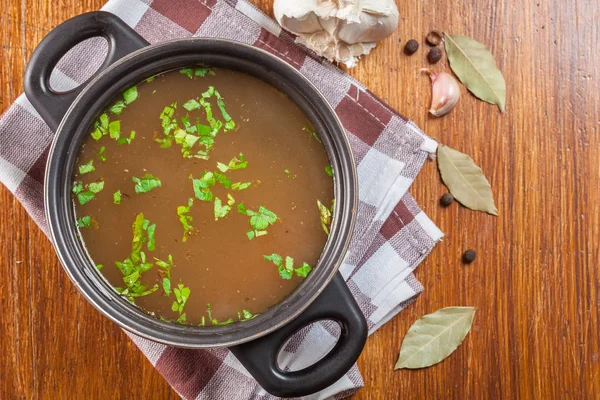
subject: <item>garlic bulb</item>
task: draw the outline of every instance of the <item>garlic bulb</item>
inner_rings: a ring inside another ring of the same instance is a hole
[[[425,72],[430,76],[432,83],[432,101],[430,109],[431,114],[437,117],[443,116],[452,110],[458,102],[460,97],[460,89],[457,80],[450,74],[446,72],[435,73],[428,69],[421,69],[421,72]]]
[[[303,44],[331,61],[343,62],[349,67],[354,67],[361,55],[367,54],[376,46],[376,42],[389,36],[397,29],[399,12],[393,0],[274,0],[274,7],[275,18],[283,28],[297,35],[297,42]]]

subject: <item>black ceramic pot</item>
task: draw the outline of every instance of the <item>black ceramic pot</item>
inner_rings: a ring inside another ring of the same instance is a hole
[[[290,65],[262,50],[230,41],[199,38],[181,39],[151,46],[120,19],[110,13],[94,12],[72,18],[51,31],[42,41],[33,54],[25,73],[25,93],[32,104],[56,134],[49,153],[45,178],[45,208],[52,241],[65,271],[83,296],[102,313],[128,331],[157,342],[180,347],[195,348],[228,347],[266,391],[279,396],[300,396],[318,391],[332,384],[347,372],[363,349],[367,334],[366,320],[337,270],[347,249],[353,228],[357,197],[357,176],[349,144],[342,127],[333,110],[314,86]],[[281,302],[252,320],[225,326],[197,327],[164,322],[146,314],[119,296],[97,270],[85,251],[76,228],[73,203],[71,197],[71,181],[76,157],[81,143],[95,118],[123,89],[158,73],[199,63],[241,71],[263,80],[283,92],[301,108],[315,126],[323,142],[335,173],[335,212],[330,236],[319,261],[313,271],[296,290]],[[329,354],[315,364],[301,371],[285,372],[277,364],[277,356],[281,347],[291,335],[312,322],[325,319],[337,321],[341,328],[341,337]],[[50,88],[49,79],[53,68],[65,53],[83,40],[103,36],[109,43],[108,56],[97,73],[84,84],[67,93],[57,93]]]

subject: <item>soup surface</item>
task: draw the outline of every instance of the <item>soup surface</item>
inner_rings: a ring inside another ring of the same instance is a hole
[[[74,177],[73,195],[80,232],[89,254],[101,272],[118,292],[142,309],[158,318],[196,325],[226,324],[251,318],[282,300],[306,277],[317,262],[326,241],[333,208],[333,178],[327,155],[308,119],[290,99],[263,81],[239,72],[197,66],[158,75],[127,90],[98,118],[81,148]]]

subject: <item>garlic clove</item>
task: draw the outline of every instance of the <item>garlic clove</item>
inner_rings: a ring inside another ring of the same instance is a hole
[[[455,107],[459,100],[460,96],[460,88],[456,79],[450,74],[446,72],[435,73],[428,69],[422,69],[421,72],[427,73],[431,79],[432,83],[432,100],[429,112],[436,117],[440,117],[448,113]]]
[[[320,55],[332,61],[342,62],[350,67],[355,66],[360,56],[367,54],[375,47],[376,42],[389,36],[397,29],[399,13],[394,0],[275,0],[273,6],[275,18],[283,28],[297,35],[296,41],[310,48]]]

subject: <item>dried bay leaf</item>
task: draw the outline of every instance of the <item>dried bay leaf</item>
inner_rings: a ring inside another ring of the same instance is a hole
[[[490,185],[481,170],[468,155],[464,154],[444,145],[439,145],[437,153],[437,160],[442,180],[456,200],[469,209],[486,212],[492,215],[498,215],[498,211],[495,205]]]
[[[504,78],[502,74],[498,69],[495,61],[490,51],[482,44],[465,36],[457,35],[444,34],[445,40],[445,47],[450,63],[451,68],[461,81],[476,97],[489,103],[498,105],[501,111],[505,113],[506,95],[506,86]]]
[[[427,367],[438,363],[448,357],[463,341],[470,329],[476,309],[472,307],[446,307],[435,312],[424,316],[415,322],[410,328],[403,341],[398,360],[394,368],[395,370],[405,368],[414,369]]]

